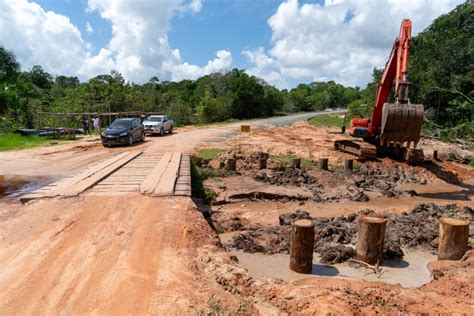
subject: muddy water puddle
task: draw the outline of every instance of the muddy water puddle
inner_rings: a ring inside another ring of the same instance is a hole
[[[415,251],[404,249],[405,255],[404,260],[385,260],[380,274],[375,274],[372,270],[362,267],[355,267],[348,263],[329,265],[319,263],[320,257],[315,254],[313,261],[312,274],[300,274],[292,271],[288,268],[289,262],[289,255],[283,254],[267,255],[259,253],[246,253],[242,251],[232,251],[230,252],[238,258],[240,266],[247,269],[251,276],[258,279],[259,278],[267,277],[281,279],[288,281],[292,281],[316,277],[334,277],[346,279],[361,280],[371,282],[382,282],[388,284],[399,284],[405,287],[418,287],[429,282],[431,278],[431,274],[427,267],[428,263],[436,260],[436,256],[426,252]]]
[[[11,199],[20,197],[22,195],[29,193],[38,189],[54,181],[54,179],[47,177],[33,177],[14,175],[0,175],[0,199]]]

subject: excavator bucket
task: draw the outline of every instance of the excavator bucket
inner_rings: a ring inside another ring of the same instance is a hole
[[[410,148],[411,142],[413,142],[413,148],[416,148],[420,138],[420,134],[424,119],[424,108],[422,104],[399,103],[385,103],[382,112],[382,119],[380,140],[382,146],[397,146]]]

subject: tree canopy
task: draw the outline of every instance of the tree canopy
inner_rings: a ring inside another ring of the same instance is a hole
[[[49,74],[39,64],[23,72],[13,52],[0,45],[0,132],[20,127],[33,127],[34,111],[69,112],[143,111],[164,112],[180,124],[191,124],[215,122],[233,119],[246,119],[302,111],[312,111],[338,107],[348,107],[352,116],[369,116],[375,100],[375,94],[382,70],[374,69],[372,81],[364,89],[347,87],[332,81],[301,84],[290,90],[280,90],[268,84],[264,80],[247,74],[244,70],[234,69],[225,74],[217,73],[203,76],[195,80],[183,80],[179,82],[161,81],[156,75],[143,84],[128,83],[119,72],[114,70],[109,74],[101,74],[81,83],[77,77]],[[474,112],[474,6],[468,1],[449,13],[439,17],[424,31],[411,39],[411,55],[409,64],[410,96],[412,102],[424,104],[428,121],[425,126],[446,130],[455,129],[455,137],[473,138],[474,132],[473,122]]]

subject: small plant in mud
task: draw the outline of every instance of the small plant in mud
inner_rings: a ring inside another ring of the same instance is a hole
[[[208,187],[204,187],[204,193],[206,201],[210,204],[212,204],[216,199],[218,195],[213,189]]]
[[[208,302],[208,305],[211,310],[215,312],[219,312],[223,309],[222,308],[220,300],[214,297],[211,297]]]

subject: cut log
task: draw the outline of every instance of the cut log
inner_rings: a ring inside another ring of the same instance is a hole
[[[236,159],[234,158],[230,158],[228,159],[227,160],[227,165],[226,163],[227,170],[234,171],[236,170]]]
[[[314,224],[311,220],[305,219],[300,219],[302,220],[297,220],[292,223],[291,239],[290,254],[290,269],[296,272],[301,273],[311,273],[312,269],[313,253],[313,248],[315,235],[314,230]]]
[[[267,167],[267,159],[265,158],[259,158],[258,161],[258,168],[259,170],[266,169]]]
[[[302,168],[301,167],[301,159],[299,158],[296,158],[292,159],[292,167],[298,169]]]
[[[346,172],[352,172],[353,170],[353,159],[347,159],[345,160],[345,164],[344,168]]]
[[[328,170],[328,158],[320,158],[319,161],[319,166],[320,170]]]
[[[439,240],[438,253],[438,260],[457,260],[461,259],[466,252],[468,247],[469,227],[469,222],[467,221],[451,218],[441,218],[440,221]]]
[[[372,265],[381,264],[383,260],[383,252],[385,232],[387,220],[379,217],[365,216],[360,218],[359,223],[358,239],[356,255],[356,259]]]

